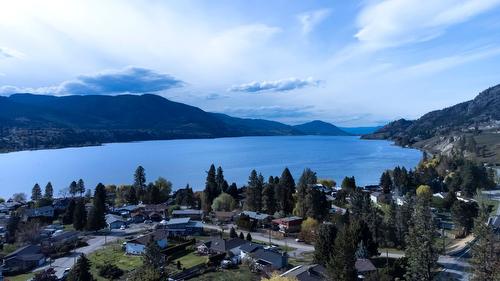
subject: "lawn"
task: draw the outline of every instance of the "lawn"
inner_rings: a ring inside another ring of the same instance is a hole
[[[33,276],[34,278],[34,273],[26,273],[28,274],[23,274],[15,276],[7,276],[3,279],[6,281],[25,281],[31,279]]]
[[[171,264],[176,265],[178,261],[180,261],[183,268],[189,268],[199,264],[206,263],[208,260],[207,256],[200,256],[196,255],[195,251],[191,251],[186,254],[173,260]]]
[[[213,272],[207,273],[191,279],[189,280],[198,281],[236,281],[234,280],[243,281],[256,281],[261,279],[259,275],[253,274],[245,265],[240,265],[238,269],[234,269],[224,270]]]
[[[313,260],[314,252],[305,252],[298,256],[290,256],[289,259],[289,263],[292,267],[305,264],[309,264],[313,262]]]
[[[97,281],[106,280],[98,275],[98,271],[97,267],[100,265],[113,264],[117,266],[126,272],[141,266],[142,264],[142,260],[140,256],[125,255],[123,250],[121,248],[121,242],[117,242],[110,245],[89,255],[88,257],[92,264],[91,270],[93,274]]]

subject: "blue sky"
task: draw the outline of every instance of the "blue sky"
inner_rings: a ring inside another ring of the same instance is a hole
[[[416,118],[427,112],[471,99],[482,90],[500,83],[500,0],[483,0],[297,1],[21,1],[3,2],[0,11],[0,94],[7,95],[17,92],[60,95],[85,94],[156,93],[173,100],[198,106],[205,110],[226,113],[242,117],[266,118],[293,124],[318,119],[344,126],[378,125],[397,118]]]

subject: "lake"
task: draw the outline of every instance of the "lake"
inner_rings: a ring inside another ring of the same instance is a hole
[[[387,141],[373,140],[362,140],[357,137],[311,136],[273,136],[271,137],[251,137],[154,141],[106,144],[101,146],[28,151],[0,154],[0,196],[7,198],[17,192],[23,192],[30,196],[32,187],[37,181],[43,188],[49,180],[53,184],[56,196],[58,190],[68,186],[71,181],[83,178],[87,188],[94,188],[99,181],[105,184],[129,184],[133,182],[133,173],[137,166],[141,165],[145,168],[148,181],[152,181],[159,176],[164,177],[172,182],[175,189],[183,187],[188,183],[196,190],[204,189],[205,174],[211,163],[223,167],[225,176],[229,183],[236,182],[239,186],[246,183],[251,170],[255,169],[267,179],[270,175],[279,176],[285,167],[289,168],[297,181],[303,169],[307,167],[315,171],[320,178],[331,178],[340,183],[344,176],[355,176],[358,185],[376,184],[382,172],[397,165],[414,168],[423,154],[417,150],[398,147]]]

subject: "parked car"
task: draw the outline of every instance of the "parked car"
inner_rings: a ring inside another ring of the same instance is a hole
[[[144,223],[147,224],[152,224],[153,223],[152,220],[145,220]]]
[[[123,224],[120,228],[120,230],[125,230],[126,228],[125,224],[124,226]]]

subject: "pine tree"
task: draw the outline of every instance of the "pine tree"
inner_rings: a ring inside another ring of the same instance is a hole
[[[68,274],[67,279],[69,281],[93,281],[94,279],[90,271],[91,264],[84,254],[81,254],[75,265],[73,266]]]
[[[76,197],[74,196],[79,192],[77,183],[75,182],[77,181],[73,181],[70,183],[69,190],[69,191],[72,197]]]
[[[229,234],[230,238],[237,238],[238,236],[234,227],[231,227],[230,232]]]
[[[246,191],[246,195],[245,208],[247,210],[260,212],[262,208],[262,196],[263,182],[264,180],[261,174],[257,175],[257,171],[253,170],[252,169],[249,179]]]
[[[73,223],[74,229],[79,231],[84,229],[87,223],[87,214],[84,200],[80,199],[76,201],[76,204],[73,217]]]
[[[44,197],[45,199],[49,199],[49,200],[53,199],[53,187],[51,183],[52,182],[48,182],[46,186],[45,187],[45,192]]]
[[[315,172],[308,168],[306,168],[303,172],[301,176],[297,185],[296,198],[296,204],[294,210],[294,214],[300,217],[306,217],[308,212],[309,205],[306,202],[306,197],[311,190],[310,186],[317,183],[317,177]]]
[[[73,224],[74,213],[76,206],[75,200],[73,199],[71,199],[68,204],[67,208],[65,210],[62,220],[64,225]]]
[[[245,240],[245,236],[242,231],[241,233],[240,231],[239,238],[243,240],[244,238]]]
[[[308,191],[306,195],[305,201],[306,209],[306,216],[311,217],[317,220],[321,220],[327,216],[329,208],[326,196],[323,192],[315,188],[308,187]]]
[[[228,188],[226,193],[230,194],[236,201],[238,198],[238,189],[236,183],[233,182]]]
[[[265,185],[262,191],[262,210],[264,213],[271,214],[271,215],[275,213],[276,209],[276,204],[274,190],[275,189],[274,184],[274,178],[271,176],[268,183],[266,184]]]
[[[134,182],[133,186],[134,186],[136,192],[136,196],[137,200],[143,200],[146,190],[146,177],[145,170],[142,166],[138,166],[135,171],[134,174]]]
[[[203,193],[203,200],[202,204],[205,211],[210,211],[210,209],[214,199],[219,195],[217,182],[216,177],[216,170],[214,165],[213,163],[210,167],[208,173],[207,171],[207,176],[205,185],[205,189]]]
[[[408,233],[406,237],[406,244],[405,255],[408,260],[408,266],[406,276],[408,280],[431,281],[433,278],[433,271],[437,264],[438,252],[434,245],[435,237],[435,229],[429,204],[430,199],[426,196],[418,196],[416,202],[415,209],[411,219]]]
[[[341,184],[341,188],[346,191],[350,193],[355,191],[356,189],[356,184],[354,176],[350,177],[345,177],[342,182]]]
[[[486,206],[482,205],[479,212],[478,218],[475,220],[475,224],[473,232],[476,239],[476,242],[472,245],[471,250],[472,257],[470,262],[472,270],[472,281],[489,281],[500,280],[500,240],[490,225],[488,225],[488,211]]]
[[[250,242],[252,241],[252,237],[249,231],[246,236],[246,240]]]
[[[42,197],[42,192],[40,187],[38,183],[36,183],[32,189],[32,193],[31,200],[35,202],[41,199]]]
[[[329,223],[325,223],[320,225],[314,247],[315,251],[314,252],[314,262],[325,266],[328,264],[332,256],[334,249],[334,242],[336,238],[337,234],[337,229],[334,224]]]
[[[142,256],[143,264],[144,267],[147,267],[156,269],[160,269],[164,264],[165,260],[160,248],[156,241],[155,242],[152,236],[151,236],[145,248],[145,250]]]
[[[81,197],[85,191],[86,191],[85,186],[83,179],[79,179],[77,183],[77,191],[80,195]]]
[[[275,192],[276,200],[278,207],[278,211],[282,212],[286,215],[291,214],[295,205],[293,195],[295,192],[295,182],[288,168],[285,168],[280,177]]]
[[[382,187],[383,193],[388,194],[391,192],[393,184],[390,173],[389,171],[386,171],[382,173],[380,180],[380,186]]]
[[[215,181],[217,185],[217,192],[220,193],[224,191],[224,183],[225,181],[222,167],[220,166],[219,166],[216,171],[216,174]]]
[[[102,229],[106,227],[106,222],[105,218],[106,210],[106,193],[105,186],[100,182],[96,187],[94,194],[93,202],[93,206],[88,216],[87,229],[92,231],[96,231]]]
[[[135,187],[134,186],[130,186],[128,189],[128,191],[126,194],[126,200],[128,204],[134,204],[132,205],[138,204],[139,199],[137,196],[138,192],[137,192]]]
[[[346,225],[339,232],[335,240],[334,249],[332,253],[332,256],[327,264],[327,270],[330,280],[341,281],[353,281],[357,280],[357,272],[355,266],[356,258],[355,254],[357,249],[356,234],[350,225]]]

